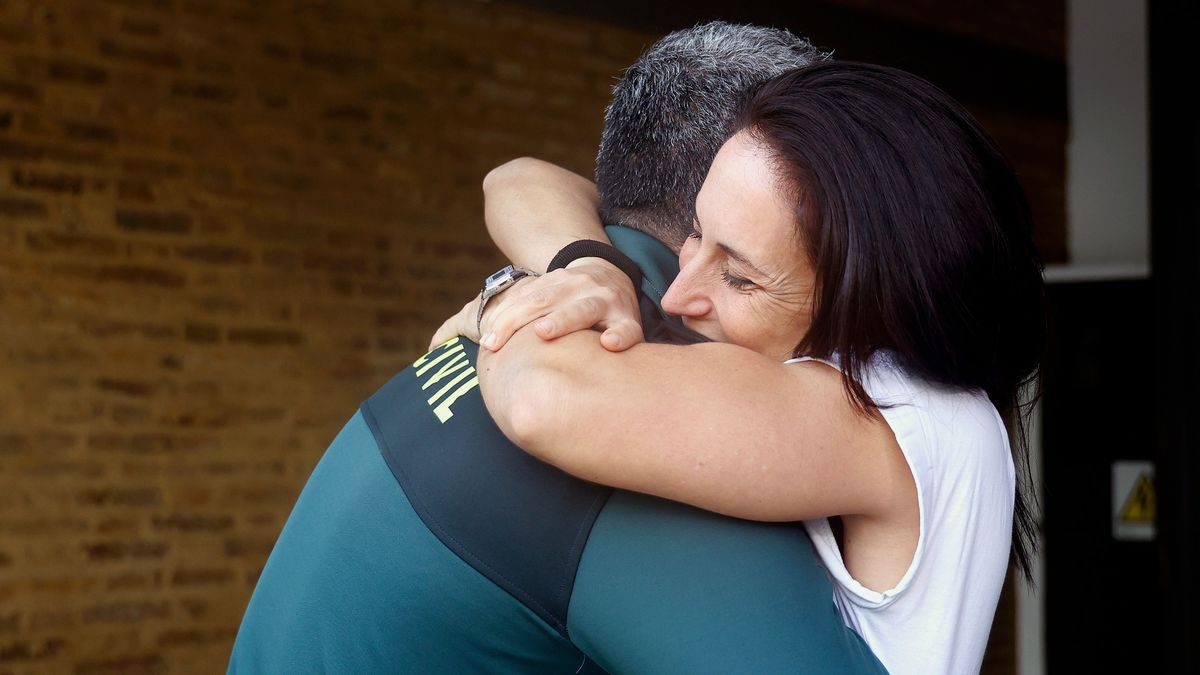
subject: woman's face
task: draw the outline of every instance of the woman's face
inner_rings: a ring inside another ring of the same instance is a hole
[[[771,168],[768,151],[742,131],[730,139],[718,152],[697,198],[695,231],[685,242],[680,252],[680,273],[662,300],[664,310],[682,317],[687,327],[715,340],[744,346],[774,359],[786,360],[810,326],[815,275],[794,226],[794,206],[779,188],[779,181]]]

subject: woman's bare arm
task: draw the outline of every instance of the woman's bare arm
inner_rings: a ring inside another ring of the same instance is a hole
[[[607,260],[588,257],[571,262],[566,269],[540,278],[523,280],[488,305],[482,323],[477,324],[478,298],[471,300],[434,333],[431,347],[459,333],[492,349],[500,349],[515,330],[537,320],[536,333],[546,340],[575,331],[593,328],[603,329],[603,346],[617,352],[643,340],[636,290],[627,276]],[[502,252],[517,265],[541,272],[563,246],[583,238],[608,243],[597,213],[598,199],[595,186],[589,181],[563,168],[532,158],[517,158],[494,169],[484,178],[485,218],[490,234]]]
[[[598,197],[595,185],[590,181],[568,170],[534,158],[524,157],[509,161],[488,173],[483,182],[485,201],[485,219],[489,234],[500,250],[515,264],[542,272],[561,248],[572,241],[586,239],[609,242],[598,215]]]
[[[529,328],[517,331],[503,351],[479,353],[480,384],[489,410],[508,436],[532,454],[579,477],[622,488],[649,493],[734,516],[762,520],[793,520],[819,516],[886,513],[896,502],[911,497],[911,477],[889,429],[881,419],[859,415],[847,399],[838,373],[819,363],[784,365],[734,345],[711,344],[682,347],[641,344],[618,356],[605,350],[594,332],[573,333],[545,343]],[[520,159],[493,170],[485,182],[489,231],[513,262],[542,269],[562,246],[579,238],[604,239],[596,213],[596,191],[587,180],[539,160]],[[522,300],[521,287],[545,290],[547,278],[528,281],[500,296],[498,307],[540,305]],[[461,315],[474,317],[470,304]]]
[[[858,414],[846,397],[839,373],[820,363],[781,364],[738,346],[714,343],[683,347],[642,343],[618,355],[602,349],[594,333],[574,333],[546,344],[522,329],[502,352],[480,353],[481,387],[488,409],[509,438],[530,453],[578,477],[621,488],[657,495],[728,515],[757,520],[785,521],[832,515],[884,515],[911,499],[911,478],[891,430],[881,418]]]

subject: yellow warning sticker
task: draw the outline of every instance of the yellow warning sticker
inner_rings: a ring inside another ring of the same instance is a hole
[[[1120,519],[1129,522],[1147,522],[1151,523],[1155,521],[1156,505],[1156,500],[1153,482],[1148,474],[1140,473],[1134,486],[1121,509]]]
[[[1111,485],[1112,505],[1112,534],[1114,539],[1122,541],[1150,541],[1156,538],[1156,498],[1154,484],[1155,473],[1153,462],[1142,460],[1118,460],[1112,464],[1112,481]]]

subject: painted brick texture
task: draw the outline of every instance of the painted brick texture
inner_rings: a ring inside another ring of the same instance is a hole
[[[433,329],[476,291],[483,276],[501,264],[482,228],[480,182],[488,168],[520,154],[541,155],[588,174],[612,79],[653,39],[647,35],[483,2],[215,0],[17,0],[0,3],[0,673],[67,672],[76,674],[222,672],[242,611],[281,525],[320,453],[361,400],[422,352]]]

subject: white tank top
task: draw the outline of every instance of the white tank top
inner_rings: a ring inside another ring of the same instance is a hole
[[[816,549],[833,580],[835,602],[847,624],[857,631],[892,675],[968,674],[979,671],[1008,566],[1015,490],[1015,474],[1006,429],[995,407],[983,392],[942,387],[909,376],[885,354],[877,354],[865,370],[862,386],[881,408],[881,414],[891,428],[915,478],[920,516],[920,533],[913,560],[896,586],[880,593],[862,586],[846,569],[828,520],[823,518],[804,522]],[[815,359],[799,358],[788,363]]]

